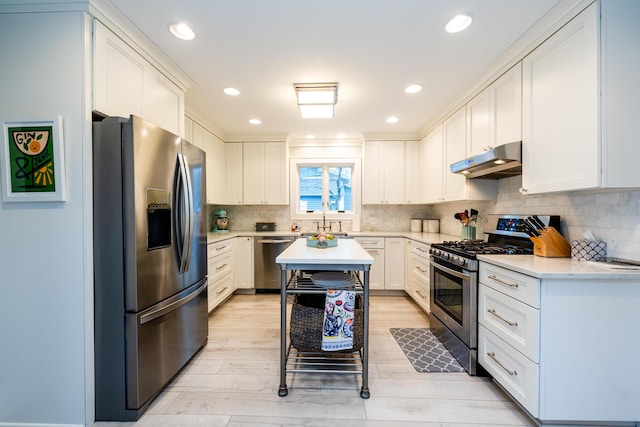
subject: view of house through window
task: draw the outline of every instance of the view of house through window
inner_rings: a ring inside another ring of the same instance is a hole
[[[300,211],[307,212],[327,210],[328,211],[343,211],[347,212],[353,210],[352,195],[352,166],[346,165],[324,165],[320,166],[299,166],[299,199],[298,204]]]

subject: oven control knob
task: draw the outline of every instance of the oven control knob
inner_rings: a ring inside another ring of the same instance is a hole
[[[466,262],[464,258],[460,257],[457,260],[457,264],[461,266],[464,266]]]
[[[440,250],[436,249],[434,250],[432,251],[434,252],[432,252],[434,256],[439,257],[441,253]]]
[[[450,259],[450,254],[446,253],[443,253],[442,256],[443,259],[448,260]]]

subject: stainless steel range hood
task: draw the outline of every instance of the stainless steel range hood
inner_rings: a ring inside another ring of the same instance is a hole
[[[468,178],[499,179],[512,176],[521,175],[522,171],[522,145],[521,141],[517,141],[499,146],[484,152],[457,162],[450,165],[451,172],[463,174]]]

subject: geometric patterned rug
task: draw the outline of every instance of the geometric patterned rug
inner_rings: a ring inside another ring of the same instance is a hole
[[[431,331],[429,328],[391,328],[390,331],[417,372],[464,372],[465,370],[449,352]]]

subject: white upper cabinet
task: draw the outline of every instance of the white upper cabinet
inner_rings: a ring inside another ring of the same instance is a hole
[[[243,143],[243,204],[267,204],[284,205],[288,204],[288,176],[286,143],[274,142],[265,143],[259,142]]]
[[[466,109],[464,105],[452,115],[445,120],[443,125],[444,137],[444,165],[443,194],[444,200],[464,200],[466,191],[466,179],[464,175],[451,173],[449,165],[466,158]]]
[[[490,133],[490,111],[492,110],[490,106],[490,92],[488,87],[467,103],[467,151],[470,156],[489,150],[492,144],[492,139]]]
[[[490,144],[491,148],[508,143],[522,140],[522,64],[519,62],[489,86],[490,101],[489,122],[490,130]]]
[[[220,204],[224,203],[226,174],[225,167],[225,143],[212,133],[199,124],[192,121],[192,143],[201,149],[206,152],[206,182],[207,204]]]
[[[143,57],[114,33],[98,21],[94,19],[93,86],[93,109],[106,115],[127,117],[132,114],[154,123],[178,135],[183,135],[184,117],[184,92]]]
[[[404,204],[404,142],[400,141],[365,141],[364,145],[363,168],[363,204]]]
[[[423,162],[422,143],[419,141],[405,141],[405,148],[404,176],[405,192],[405,204],[423,204],[425,199],[424,192],[424,182],[425,182]]]
[[[527,194],[601,188],[640,188],[640,176],[637,172],[637,160],[640,156],[640,144],[637,144],[637,119],[640,115],[639,91],[640,59],[637,43],[640,38],[640,28],[629,17],[640,16],[640,2],[629,0],[595,2],[559,30],[523,60],[523,186],[520,192]]]
[[[467,179],[462,175],[451,173],[449,165],[466,157],[466,119],[465,108],[464,106],[432,130],[422,141],[424,173],[424,203],[433,203],[468,200],[496,200],[498,180]]]
[[[426,202],[431,203],[444,201],[443,190],[443,173],[444,169],[443,144],[443,125],[440,124],[430,132],[422,141],[424,158],[423,162],[425,170],[425,174],[424,189]]]
[[[598,73],[597,6],[594,4],[567,24],[525,58],[523,64],[523,193],[537,193],[592,188],[599,186],[598,98]]]
[[[488,87],[467,103],[467,157],[478,154],[503,144],[522,140],[522,120],[521,115],[522,95],[521,63],[520,62],[501,76]]]
[[[225,204],[234,205],[239,205],[243,204],[243,143],[227,143],[225,147]]]

